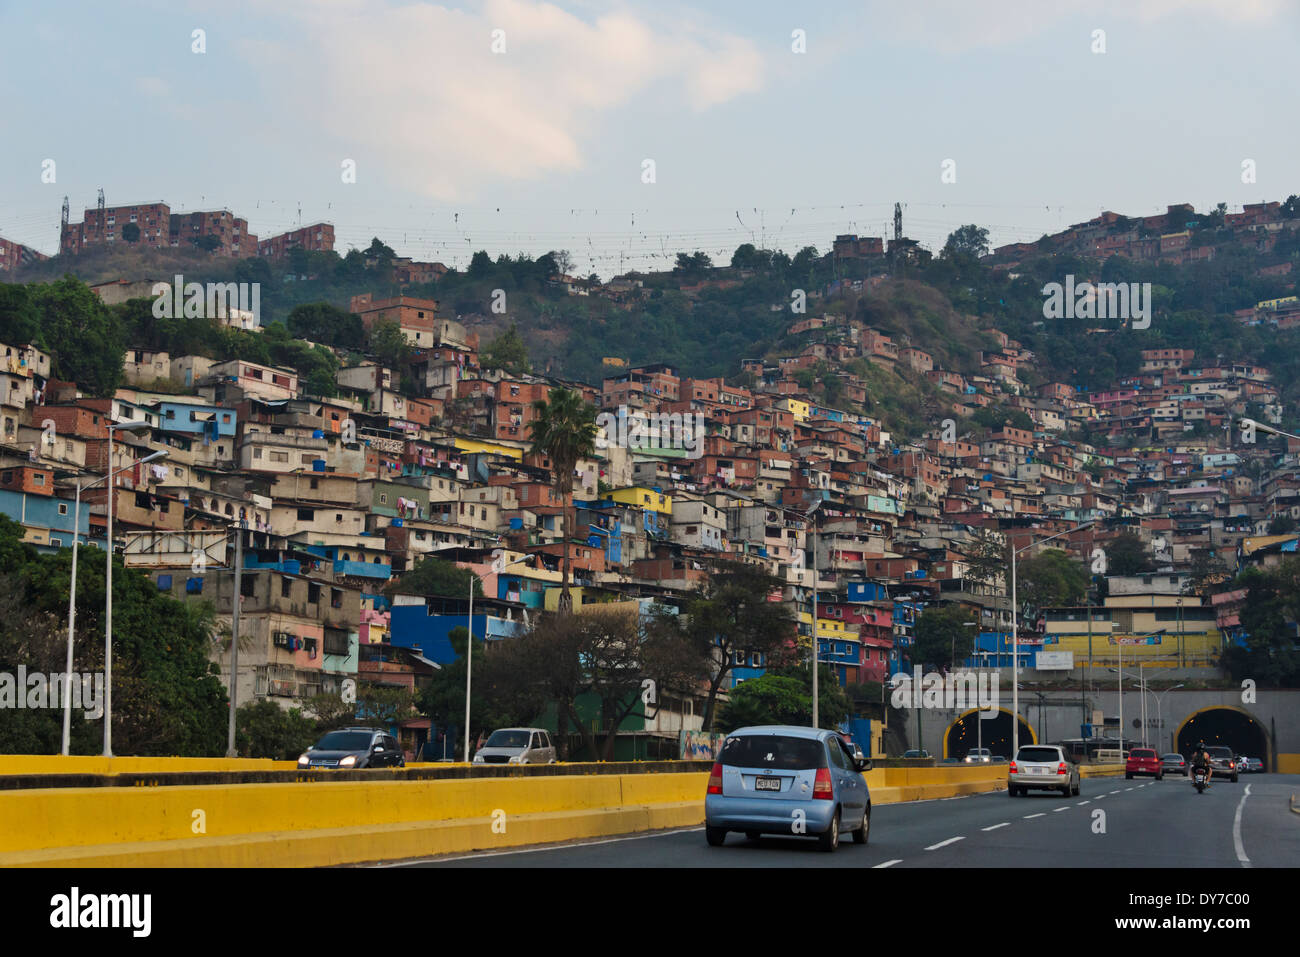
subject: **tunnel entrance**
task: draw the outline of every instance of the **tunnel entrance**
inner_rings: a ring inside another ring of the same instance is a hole
[[[960,715],[948,728],[944,738],[945,757],[963,759],[968,751],[979,746],[989,749],[992,755],[1005,757],[1009,760],[1012,756],[1012,713],[1006,709],[1000,707],[994,716],[980,721],[978,710],[973,709]],[[1035,744],[1039,741],[1034,730],[1021,716],[1020,721],[1020,744]]]
[[[1256,758],[1263,762],[1265,771],[1271,770],[1268,736],[1262,724],[1249,713],[1237,708],[1228,706],[1212,706],[1195,712],[1186,719],[1177,731],[1176,746],[1179,753],[1189,757],[1197,743],[1203,740],[1206,745],[1222,745],[1232,748],[1235,754]]]

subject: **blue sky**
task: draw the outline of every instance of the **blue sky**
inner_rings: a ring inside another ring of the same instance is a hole
[[[525,0],[456,4],[354,0],[66,3],[0,2],[0,46],[7,82],[0,131],[0,236],[54,252],[62,197],[69,195],[75,222],[102,185],[110,205],[165,199],[175,209],[230,208],[262,236],[319,220],[334,222],[340,251],[378,236],[405,255],[463,266],[476,248],[498,253],[568,248],[582,273],[661,266],[678,251],[703,250],[723,262],[740,242],[826,250],[836,232],[884,235],[895,201],[903,202],[905,232],[935,249],[964,222],[987,226],[994,244],[1032,239],[1107,209],[1147,215],[1175,202],[1240,205],[1300,193],[1300,124],[1295,123],[1300,8],[1283,0],[1018,0],[794,5],[763,2],[542,3]],[[1255,161],[1256,182],[1242,183],[1242,161]],[[40,179],[46,159],[55,160],[55,183]],[[794,30],[804,30],[806,53],[792,51]],[[342,182],[345,160],[356,162],[356,182]],[[956,182],[940,181],[947,159],[955,161]],[[1095,30],[1105,30],[1105,53],[1093,53]],[[654,160],[655,182],[641,182],[646,159]],[[494,29],[504,31],[504,52],[492,52]],[[192,49],[201,28],[206,52]]]

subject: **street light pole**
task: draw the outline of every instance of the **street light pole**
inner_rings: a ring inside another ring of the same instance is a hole
[[[105,681],[104,706],[103,757],[112,758],[111,728],[112,714],[112,621],[113,519],[116,489],[112,478],[116,473],[113,469],[113,432],[119,429],[137,431],[149,427],[149,422],[142,420],[107,425],[108,439],[108,459],[106,469],[108,484],[107,523],[107,560],[106,583],[105,634]]]
[[[77,482],[72,525],[73,539],[70,588],[69,593],[69,618],[64,689],[64,706],[61,749],[61,754],[67,756],[70,752],[71,700],[72,676],[74,658],[74,640],[76,605],[76,594],[79,539],[79,512],[82,491],[92,488],[100,483],[109,480],[109,475],[83,486]],[[168,455],[167,450],[159,450],[140,460],[139,465]]]
[[[236,725],[237,703],[238,649],[240,610],[242,599],[242,527],[237,519],[234,579],[234,587],[232,603],[231,671],[230,684],[230,701],[228,723],[228,739],[227,758],[236,758]]]

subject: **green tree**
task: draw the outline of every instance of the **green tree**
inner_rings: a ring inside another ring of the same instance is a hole
[[[241,757],[262,758],[284,761],[295,760],[318,739],[317,723],[298,708],[286,710],[269,698],[239,706],[236,719],[236,748]]]
[[[499,368],[512,375],[528,374],[531,370],[527,348],[515,324],[511,323],[508,329],[489,343],[480,356],[480,363],[483,369]]]
[[[559,606],[561,612],[571,612],[572,602],[570,590],[572,541],[574,525],[571,520],[574,471],[579,460],[594,456],[597,428],[594,408],[575,391],[562,388],[551,388],[547,400],[536,400],[533,405],[536,416],[530,425],[531,445],[530,454],[549,458],[564,511],[564,546],[562,560],[562,584]]]
[[[1127,576],[1143,574],[1154,570],[1156,566],[1154,559],[1140,537],[1136,533],[1127,531],[1111,539],[1104,547],[1107,574],[1113,576]]]
[[[1017,599],[1023,607],[1028,606],[1036,612],[1046,608],[1080,604],[1085,596],[1090,580],[1087,567],[1064,550],[1049,548],[1017,562]]]
[[[1230,646],[1224,654],[1224,663],[1236,682],[1249,677],[1261,686],[1295,687],[1300,684],[1300,655],[1295,640],[1296,622],[1300,617],[1300,559],[1289,557],[1270,569],[1248,568],[1237,577],[1233,585],[1248,589],[1247,599],[1240,605],[1240,620],[1243,636],[1240,643]]]
[[[123,376],[122,364],[126,346],[124,331],[116,313],[105,306],[86,284],[69,276],[53,283],[30,286],[33,301],[41,316],[40,347],[54,356],[54,377],[75,382],[78,386],[95,396],[111,396],[116,390]]]
[[[930,605],[917,617],[915,627],[915,641],[912,658],[913,664],[948,670],[972,653],[978,625],[967,609],[955,604]]]
[[[988,230],[973,224],[968,224],[960,227],[949,235],[943,250],[943,256],[948,259],[960,255],[978,258],[987,254],[989,250],[988,237]]]
[[[214,619],[211,603],[179,602],[160,592],[152,579],[117,562],[114,572],[113,742],[116,754],[198,756],[223,754],[226,740],[227,698],[210,658]],[[71,550],[41,555],[22,542],[23,527],[0,515],[0,673],[14,673],[20,664],[33,673],[65,672],[67,604],[71,580]],[[84,549],[78,557],[77,582],[78,611],[73,672],[103,673],[103,610],[105,604],[103,554]],[[20,713],[0,707],[0,751],[15,748],[48,753],[58,751],[63,721],[59,710]],[[72,753],[98,753],[102,750],[103,722],[75,716],[71,730]]]
[[[410,569],[391,581],[384,588],[385,595],[391,600],[395,594],[404,594],[431,597],[468,598],[471,582],[475,597],[483,597],[482,582],[473,571],[446,560],[426,555]]]
[[[135,223],[127,223],[123,225],[121,232],[123,241],[133,244],[138,243],[141,233],[139,226]]]
[[[793,640],[797,634],[795,620],[786,604],[769,600],[784,583],[760,566],[733,562],[720,562],[711,571],[707,579],[689,598],[680,623],[701,654],[712,659],[703,722],[705,730],[713,730],[718,695],[739,660],[749,662],[757,654],[764,668],[778,667],[794,660]]]
[[[391,321],[379,321],[372,327],[369,338],[369,349],[385,368],[396,369],[412,355],[412,349],[398,323]]]
[[[365,334],[360,317],[326,302],[316,302],[295,306],[288,315],[287,328],[293,337],[340,348],[359,349],[365,345]]]
[[[730,692],[729,699],[719,713],[718,728],[725,734],[741,727],[772,724],[807,726],[811,724],[812,694],[810,671],[805,665],[771,670],[756,678],[748,680]],[[836,680],[831,668],[821,663],[819,672],[818,707],[819,725],[825,729],[835,729],[851,715],[850,698]]]

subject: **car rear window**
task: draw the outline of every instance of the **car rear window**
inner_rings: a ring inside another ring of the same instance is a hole
[[[1130,753],[1133,758],[1156,758],[1156,751],[1149,749],[1132,749]]]
[[[1232,750],[1225,746],[1207,746],[1205,749],[1207,753],[1213,757],[1229,758],[1233,756]]]
[[[727,739],[720,754],[719,760],[724,766],[778,770],[802,770],[817,769],[826,766],[825,749],[820,740],[776,735],[745,735]]]
[[[1017,760],[1024,762],[1058,762],[1062,760],[1060,752],[1056,748],[1042,747],[1026,747],[1020,749],[1017,755]]]

